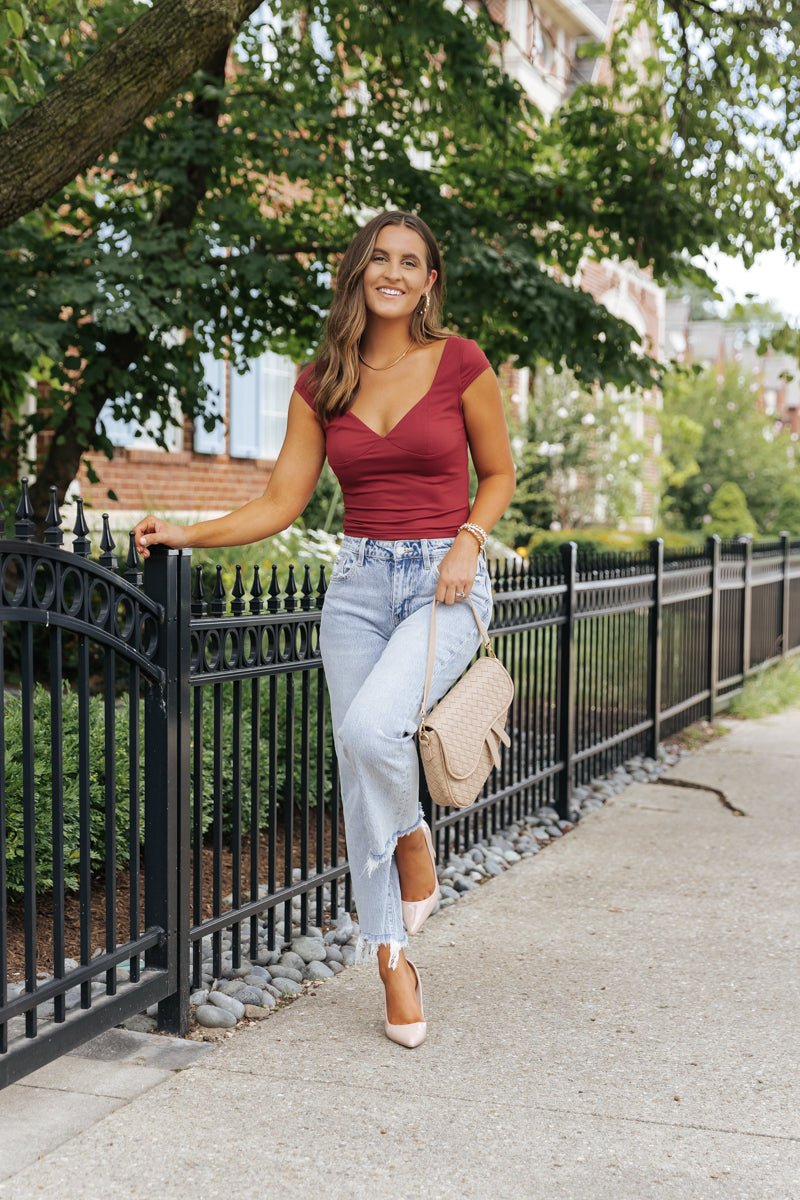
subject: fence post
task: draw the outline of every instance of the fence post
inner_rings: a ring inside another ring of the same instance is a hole
[[[791,548],[790,533],[781,531],[780,537],[782,545],[783,561],[783,569],[781,615],[781,656],[785,659],[789,656],[790,624],[790,560]]]
[[[559,739],[559,760],[563,765],[559,777],[556,806],[561,819],[568,820],[572,805],[573,791],[573,761],[575,745],[575,670],[574,655],[575,633],[574,616],[576,604],[577,562],[577,544],[571,541],[560,546],[560,552],[566,589],[564,601],[565,622],[562,626],[560,666],[558,683]]]
[[[648,715],[652,721],[649,742],[649,755],[655,760],[661,738],[661,694],[662,672],[662,631],[664,542],[661,537],[649,542],[652,567],[654,574],[652,606],[650,611],[649,634],[649,645],[650,659],[649,664]]]
[[[740,540],[744,545],[744,570],[741,641],[742,649],[742,684],[744,684],[750,671],[751,657],[752,603],[752,558],[753,540],[751,535],[745,535]]]
[[[144,565],[144,592],[164,607],[165,616],[154,661],[165,670],[164,687],[149,686],[145,696],[145,799],[144,844],[145,927],[160,926],[165,932],[160,944],[147,952],[146,966],[167,970],[172,992],[158,1004],[158,1028],[182,1035],[188,1031],[189,1005],[189,674],[190,551],[154,546]]]
[[[707,641],[709,657],[708,662],[708,719],[713,721],[715,714],[719,674],[719,634],[721,538],[717,535],[711,535],[707,540],[707,553],[710,559],[711,573],[711,591],[709,600]]]

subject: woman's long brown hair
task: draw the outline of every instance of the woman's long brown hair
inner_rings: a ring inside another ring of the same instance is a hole
[[[444,285],[444,269],[438,244],[428,225],[417,214],[401,211],[386,211],[374,217],[356,233],[344,253],[337,275],[335,292],[325,323],[314,373],[316,413],[323,422],[346,411],[354,401],[359,382],[359,344],[366,325],[366,310],[362,282],[364,270],[371,260],[378,234],[388,225],[405,225],[420,235],[426,245],[427,274],[436,269],[437,277],[430,291],[427,311],[421,302],[410,317],[409,333],[413,342],[422,345],[450,336],[440,324]]]

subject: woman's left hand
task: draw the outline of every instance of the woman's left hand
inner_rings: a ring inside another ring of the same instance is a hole
[[[470,594],[476,576],[479,551],[478,544],[471,534],[464,532],[457,536],[452,546],[439,564],[439,580],[435,595],[436,600],[442,603],[451,604],[464,599]]]

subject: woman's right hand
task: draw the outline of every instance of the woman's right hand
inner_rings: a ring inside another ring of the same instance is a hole
[[[158,544],[162,544],[172,548],[178,548],[185,547],[188,543],[188,532],[186,528],[152,516],[145,516],[133,529],[136,550],[145,559],[149,557],[149,547]]]

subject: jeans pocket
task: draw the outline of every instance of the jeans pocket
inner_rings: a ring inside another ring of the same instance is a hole
[[[330,578],[330,582],[341,580],[345,580],[350,574],[356,562],[356,556],[354,552],[347,550],[340,550],[337,555],[332,565]]]

